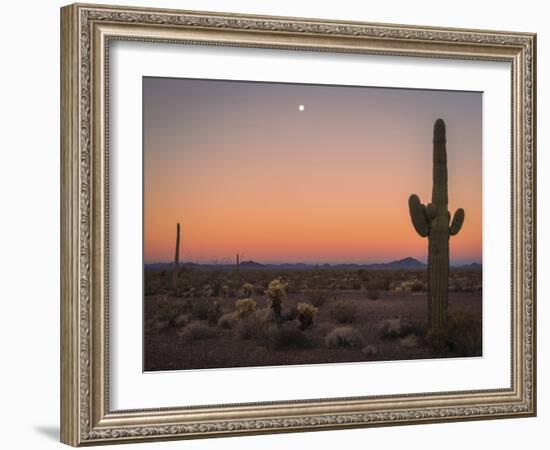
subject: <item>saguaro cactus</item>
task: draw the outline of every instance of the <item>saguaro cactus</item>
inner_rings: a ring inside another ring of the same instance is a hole
[[[173,281],[173,285],[174,295],[176,295],[177,297],[178,291],[178,285],[179,265],[179,261],[180,239],[180,223],[177,223],[176,244],[175,253],[174,266]]]
[[[422,204],[418,196],[414,194],[409,197],[409,210],[412,223],[417,233],[422,237],[428,237],[428,305],[430,325],[432,329],[439,329],[445,325],[447,319],[448,299],[449,255],[449,238],[459,232],[462,226],[465,215],[464,211],[461,207],[456,211],[452,220],[448,207],[447,168],[446,139],[446,128],[443,120],[439,119],[434,123],[433,146],[433,177],[432,202],[426,205]]]

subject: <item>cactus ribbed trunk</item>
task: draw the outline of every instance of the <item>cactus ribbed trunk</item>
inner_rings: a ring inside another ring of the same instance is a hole
[[[178,291],[178,286],[179,264],[179,260],[180,238],[180,225],[181,224],[177,223],[176,244],[175,253],[174,266],[173,281],[173,285],[174,295],[176,295],[177,297]]]
[[[409,199],[409,207],[411,220],[415,229],[420,236],[428,238],[428,315],[431,329],[437,330],[445,326],[447,318],[448,302],[449,254],[449,238],[460,231],[464,220],[464,211],[460,207],[455,213],[451,223],[448,208],[448,194],[446,138],[446,128],[443,119],[438,119],[434,124],[433,145],[433,175],[432,202],[427,205],[422,204],[417,196],[413,194]]]
[[[431,220],[429,236],[428,271],[429,302],[428,307],[430,323],[433,329],[438,329],[444,326],[447,317],[448,299],[449,255],[449,215],[448,210],[446,136],[444,123],[440,121],[434,126],[433,149],[433,174],[432,203],[435,207],[435,217]]]

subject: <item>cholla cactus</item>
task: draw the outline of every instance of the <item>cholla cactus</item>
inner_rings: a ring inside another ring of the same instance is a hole
[[[465,214],[463,209],[458,208],[451,222],[451,215],[448,209],[447,176],[446,131],[445,124],[442,119],[438,119],[434,124],[433,147],[433,179],[432,202],[427,205],[421,203],[418,196],[413,194],[409,199],[409,211],[414,228],[421,237],[428,237],[429,244],[428,261],[429,321],[432,329],[441,329],[447,321],[448,297],[449,259],[449,239],[460,231],[463,223]]]
[[[235,302],[235,307],[238,318],[241,319],[246,318],[256,310],[257,305],[255,300],[251,298],[246,298],[244,299],[240,299]]]
[[[310,327],[313,323],[313,321],[319,310],[314,306],[308,303],[299,303],[297,307],[298,313],[298,319],[300,323],[300,329],[304,330]]]
[[[286,296],[286,292],[287,284],[278,279],[270,281],[268,288],[265,292],[270,300],[274,316],[277,320],[281,318],[282,304],[283,301]]]

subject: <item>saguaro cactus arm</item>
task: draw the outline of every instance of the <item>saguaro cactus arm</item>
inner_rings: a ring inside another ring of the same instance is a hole
[[[418,196],[413,193],[409,198],[409,210],[412,223],[415,229],[420,236],[424,237],[428,236],[429,230],[429,222],[427,213],[426,206],[421,203]]]
[[[453,236],[457,234],[460,230],[463,224],[465,216],[465,211],[461,208],[459,208],[455,213],[449,228],[449,233]]]

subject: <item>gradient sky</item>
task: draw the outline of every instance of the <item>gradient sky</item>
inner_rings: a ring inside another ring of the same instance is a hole
[[[441,117],[446,121],[449,180],[449,211],[465,208],[466,218],[461,233],[451,238],[451,260],[455,263],[481,262],[482,242],[482,148],[482,93],[476,92],[442,91],[161,78],[144,77],[143,83],[144,179],[144,262],[170,261],[174,257],[176,222],[182,225],[181,260],[194,262],[233,261],[237,252],[244,254],[244,259],[262,262],[383,262],[411,256],[425,262],[427,255],[427,240],[417,235],[409,219],[408,198],[411,193],[417,193],[424,204],[430,201],[432,184],[432,137],[434,120]]]

